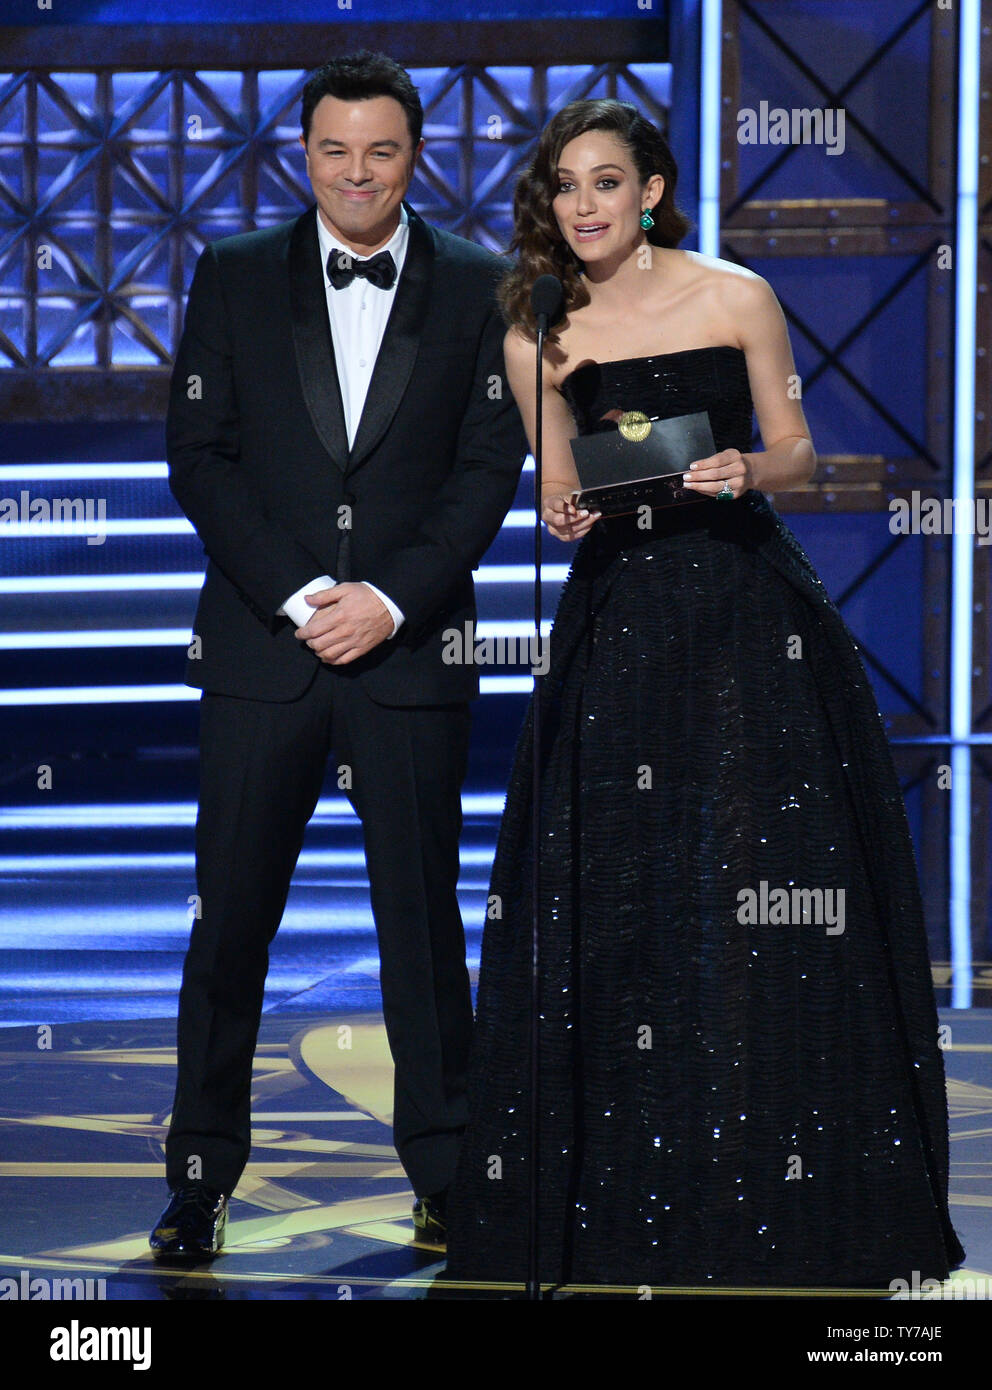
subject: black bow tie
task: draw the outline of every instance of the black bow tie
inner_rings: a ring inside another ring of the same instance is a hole
[[[360,260],[351,254],[335,248],[330,252],[327,262],[327,275],[334,289],[343,288],[352,282],[356,275],[364,277],[381,289],[389,289],[396,280],[396,267],[390,251],[385,250],[365,260]]]

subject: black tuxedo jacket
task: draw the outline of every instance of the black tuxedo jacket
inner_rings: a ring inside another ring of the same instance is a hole
[[[372,582],[399,605],[406,618],[395,635],[358,660],[334,669],[362,682],[371,698],[388,705],[438,704],[477,697],[478,667],[442,662],[443,630],[476,620],[472,572],[492,542],[513,500],[528,444],[504,374],[502,341],[505,330],[493,294],[506,263],[475,244],[428,224],[410,207],[407,252],[353,447],[348,443],[331,337],[313,206],[291,222],[207,245],[196,265],[172,379],[166,431],[170,489],[201,537],[208,561],[185,683],[211,692],[279,702],[299,698],[315,677],[320,660],[294,636],[295,623],[276,613],[288,596],[320,574]]]

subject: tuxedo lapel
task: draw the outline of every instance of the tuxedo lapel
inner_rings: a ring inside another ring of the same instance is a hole
[[[304,397],[313,425],[326,450],[343,473],[347,469],[348,451],[347,432],[328,316],[324,278],[316,225],[316,203],[298,218],[291,234],[288,257],[292,322],[297,364]]]
[[[416,358],[420,331],[427,313],[432,281],[434,245],[429,227],[408,204],[409,236],[406,254],[352,449],[348,448],[347,431],[328,316],[316,221],[316,203],[295,221],[288,252],[292,323],[298,371],[307,408],[320,441],[342,472],[350,472],[371,452],[387,428],[405,391]]]
[[[434,243],[428,224],[405,202],[409,223],[408,244],[393,303],[371,378],[363,411],[350,454],[348,472],[352,471],[370,454],[385,432],[396,412],[412,372],[418,349],[421,330],[426,317],[433,279]]]

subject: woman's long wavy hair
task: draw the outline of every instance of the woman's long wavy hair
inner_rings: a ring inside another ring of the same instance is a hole
[[[592,99],[570,102],[553,117],[543,131],[534,158],[518,179],[514,199],[514,232],[509,251],[517,255],[516,264],[499,285],[499,301],[505,320],[533,341],[536,337],[536,325],[530,303],[531,288],[539,275],[555,274],[563,283],[566,313],[589,302],[589,295],[581,277],[583,264],[561,233],[552,205],[560,187],[557,169],[562,150],[573,139],[595,129],[615,134],[628,149],[643,185],[656,172],[665,179],[661,200],[653,209],[654,226],[645,232],[647,242],[662,247],[675,248],[693,224],[675,205],[678,168],[665,138],[631,103],[610,99]],[[557,334],[548,333],[548,341],[557,343]]]

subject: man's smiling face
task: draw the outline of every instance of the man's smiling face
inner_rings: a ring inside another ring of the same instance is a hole
[[[404,107],[389,95],[347,102],[326,94],[313,110],[308,138],[299,137],[306,153],[306,167],[317,205],[328,229],[364,257],[388,243],[399,221],[400,205],[413,176],[416,160],[425,143],[422,138],[414,148]]]

